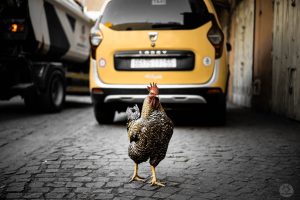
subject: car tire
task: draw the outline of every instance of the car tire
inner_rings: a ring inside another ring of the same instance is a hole
[[[212,102],[210,108],[211,106],[211,113],[212,121],[215,125],[220,126],[224,126],[226,123],[227,107],[226,103],[226,99],[225,95],[221,95],[223,96],[216,99],[216,100]]]
[[[214,112],[216,113],[215,116],[216,125],[223,126],[226,124],[226,103],[216,106],[218,107],[218,109],[217,111]]]
[[[115,110],[110,106],[100,102],[94,102],[94,114],[96,119],[99,125],[100,124],[109,124],[113,122],[115,114]]]

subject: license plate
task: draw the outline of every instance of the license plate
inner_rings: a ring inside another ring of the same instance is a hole
[[[161,68],[176,68],[177,66],[176,58],[172,58],[170,59],[131,59],[131,68],[135,69],[148,68],[154,68],[152,69]]]

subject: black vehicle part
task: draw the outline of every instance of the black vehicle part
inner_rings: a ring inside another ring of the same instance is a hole
[[[220,126],[224,126],[226,123],[227,108],[226,101],[226,96],[223,94],[216,94],[216,96],[214,95],[210,98],[208,102],[209,110],[210,117],[213,124]]]
[[[26,92],[23,97],[24,97],[25,103],[29,108],[49,112],[56,112],[60,111],[63,107],[65,100],[66,86],[65,73],[62,64],[58,63],[36,63],[32,65],[33,71],[33,77],[35,85],[31,90]]]
[[[141,50],[139,51],[128,51],[116,52],[114,55],[114,62],[115,68],[116,70],[131,71],[150,71],[154,69],[152,68],[145,68],[147,67],[139,68],[132,68],[131,63],[132,59],[176,59],[177,64],[176,68],[169,67],[155,68],[155,70],[160,71],[183,71],[192,70],[194,69],[195,61],[195,54],[191,51],[186,51],[180,50],[182,51],[168,50],[154,50],[156,51],[150,50]]]
[[[38,94],[36,88],[37,87],[33,87],[29,88],[26,92],[24,92],[23,96],[25,104],[30,110],[37,110],[38,108]]]

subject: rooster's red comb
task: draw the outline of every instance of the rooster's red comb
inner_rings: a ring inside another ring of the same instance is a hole
[[[147,88],[149,92],[150,93],[154,93],[152,94],[158,95],[159,94],[159,90],[156,83],[152,82],[154,83],[150,83],[150,88],[148,85]]]

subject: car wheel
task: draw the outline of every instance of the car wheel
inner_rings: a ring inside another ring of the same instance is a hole
[[[211,113],[212,121],[215,125],[222,126],[226,124],[226,114],[227,110],[226,101],[226,97],[224,96],[221,97],[216,99],[215,101],[211,102],[211,103],[210,107],[212,112]]]
[[[110,106],[103,103],[98,102],[94,102],[94,114],[96,119],[99,124],[109,124],[113,122],[115,114],[115,110]]]
[[[216,125],[222,126],[226,124],[226,103],[216,106],[218,107],[218,110],[215,111],[215,117]]]

